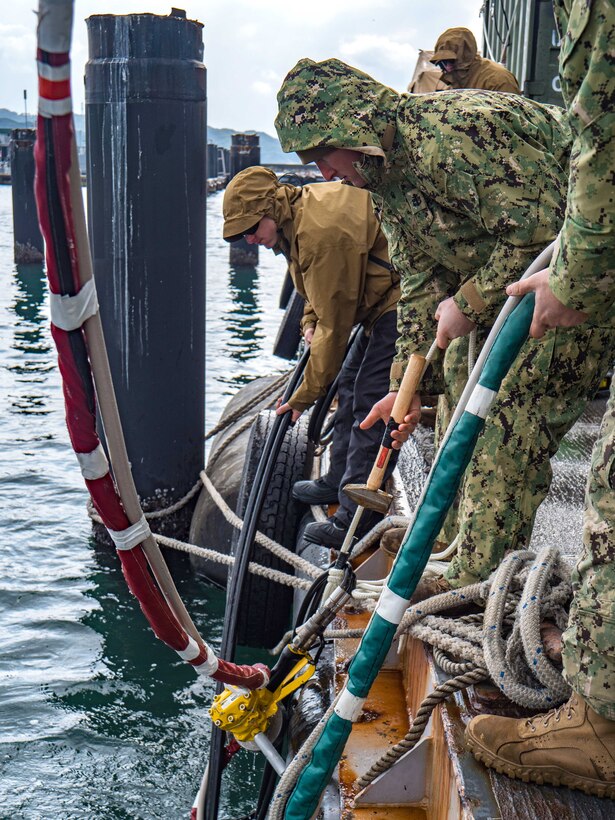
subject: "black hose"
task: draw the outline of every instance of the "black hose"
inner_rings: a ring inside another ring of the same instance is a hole
[[[327,390],[326,394],[317,401],[311,413],[307,431],[307,435],[308,441],[315,445],[322,443],[322,431],[328,412],[337,392],[337,387],[339,379],[339,373]],[[346,359],[354,345],[359,343],[364,331],[362,326],[357,326],[353,330],[349,338],[344,357]]]
[[[262,451],[246,506],[244,521],[237,543],[235,561],[228,586],[224,626],[219,656],[231,662],[234,658],[236,646],[236,633],[242,594],[244,587],[254,539],[261,511],[278,454],[291,420],[291,413],[284,413],[274,419]],[[205,797],[205,820],[216,820],[218,815],[223,755],[224,733],[213,725],[210,744],[209,771],[207,790]],[[286,388],[282,402],[287,402],[301,379],[309,357],[309,347],[302,355]],[[221,692],[223,685],[218,683],[217,692]]]

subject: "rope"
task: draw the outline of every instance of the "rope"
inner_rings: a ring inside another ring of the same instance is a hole
[[[308,561],[295,554],[270,538],[257,531],[255,538],[257,543],[285,562],[312,578],[317,578],[322,571]],[[201,471],[201,477],[203,484],[229,524],[239,530],[243,525],[242,519],[233,512],[215,488],[205,471]]]
[[[432,646],[435,661],[452,679],[437,686],[421,705],[406,737],[390,749],[355,783],[362,790],[417,744],[434,708],[452,693],[489,678],[514,702],[527,707],[542,709],[563,701],[569,696],[570,689],[544,652],[540,632],[540,621],[551,616],[563,627],[566,623],[566,606],[571,596],[569,572],[557,550],[547,547],[537,555],[526,550],[510,553],[491,578],[483,582],[435,596],[408,609],[397,631],[397,637],[405,633]],[[440,617],[437,613],[466,602],[479,601],[487,598],[486,612],[455,618]],[[361,630],[336,630],[336,637],[360,637]],[[331,629],[324,637],[333,637]]]
[[[424,699],[419,708],[409,731],[402,740],[393,746],[363,775],[356,781],[356,785],[362,789],[371,783],[374,779],[387,770],[406,753],[413,749],[421,738],[434,709],[452,694],[487,679],[489,674],[485,668],[478,668],[457,676],[440,684]]]
[[[271,383],[260,389],[252,398],[240,405],[231,413],[222,420],[219,421],[205,436],[206,441],[218,433],[224,430],[251,410],[263,400],[275,392],[276,394],[288,380],[293,371],[291,370],[283,373]],[[255,414],[245,421],[248,422],[243,429],[251,424]]]
[[[160,510],[144,513],[146,520],[160,519],[170,515],[176,512],[185,506],[200,490],[202,486],[202,480],[199,478],[193,486],[183,497],[173,504]]]
[[[235,563],[235,557],[221,553],[215,550],[204,548],[161,535],[155,534],[155,539],[160,545],[198,556],[206,560],[216,562],[224,565],[231,566]],[[294,576],[272,568],[265,567],[254,562],[249,562],[249,569],[251,573],[292,588],[307,590],[311,587],[311,581]]]

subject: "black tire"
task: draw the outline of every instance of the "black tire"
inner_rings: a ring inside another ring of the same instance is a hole
[[[274,355],[287,360],[291,360],[295,358],[301,338],[301,333],[300,322],[303,315],[304,304],[304,300],[295,289],[290,298],[273,347],[273,351]]]
[[[287,307],[294,290],[294,284],[289,270],[287,270],[283,282],[279,299],[279,308],[285,310]]]
[[[280,451],[277,455],[273,473],[262,508],[257,529],[289,549],[295,551],[297,530],[303,506],[291,498],[293,484],[305,476],[309,467],[307,433],[307,421],[302,417],[286,434]],[[278,642],[289,626],[292,615],[293,589],[248,573],[242,596],[242,606],[237,625],[237,643],[246,646],[271,648]],[[262,411],[256,418],[251,431],[237,505],[237,515],[243,516],[264,443],[275,415],[274,411]],[[261,565],[293,574],[292,568],[256,543],[252,545],[251,559]],[[234,555],[238,538],[237,533],[233,540],[232,552]]]
[[[246,417],[241,415],[234,423],[216,435],[206,467],[207,474],[230,508],[236,509],[250,434],[248,429],[238,432]],[[211,548],[228,555],[231,551],[235,529],[226,519],[204,487],[199,496],[192,518],[188,542],[207,548]],[[243,406],[253,402],[257,394],[278,379],[277,375],[258,378],[238,390],[223,410],[220,421],[240,413]],[[198,556],[190,555],[190,562],[195,572],[222,588],[226,588],[229,568],[214,561],[208,561]],[[263,397],[254,408],[247,411],[246,415],[268,407],[272,407],[277,394],[272,393]]]

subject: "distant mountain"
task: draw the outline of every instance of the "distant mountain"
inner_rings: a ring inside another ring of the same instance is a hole
[[[247,132],[250,133],[258,133],[260,140],[261,158],[261,162],[265,164],[301,164],[299,159],[295,153],[286,154],[282,150],[279,141],[275,138],[264,132]],[[232,134],[241,132],[232,129],[224,128],[215,128],[208,126],[207,133],[208,142],[213,143],[224,148],[230,148]]]
[[[286,155],[282,150],[278,139],[264,132],[249,132],[258,134],[260,138],[261,160],[264,164],[301,164],[295,153]],[[213,143],[221,147],[230,148],[232,134],[238,133],[236,129],[224,128],[215,128],[208,126],[207,131],[207,142]],[[24,115],[5,108],[0,108],[0,128],[19,128],[24,127]],[[85,135],[85,117],[81,114],[74,114],[77,141],[80,146],[84,143]],[[35,111],[28,113],[28,127],[35,127]]]

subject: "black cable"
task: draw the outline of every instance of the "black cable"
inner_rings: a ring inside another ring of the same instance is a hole
[[[228,587],[224,624],[220,652],[220,657],[231,662],[235,655],[237,626],[247,572],[258,522],[277,456],[292,418],[290,412],[275,417],[269,433],[265,441],[246,506],[243,525],[240,531],[236,549],[236,560],[232,570]],[[222,771],[222,757],[224,742],[224,733],[213,725],[210,743],[209,772],[207,791],[205,797],[205,820],[217,820],[219,803]],[[309,357],[309,348],[307,348],[298,363],[286,388],[282,401],[287,402],[301,379]],[[223,684],[218,684],[217,693],[223,689]]]

